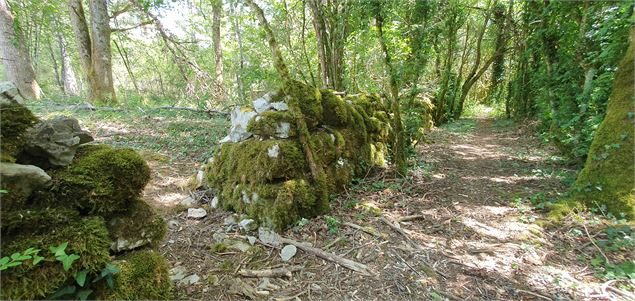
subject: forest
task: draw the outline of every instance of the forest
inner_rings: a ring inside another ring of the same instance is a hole
[[[509,300],[635,300],[635,4],[631,1],[391,0],[0,0],[0,299],[15,300]]]

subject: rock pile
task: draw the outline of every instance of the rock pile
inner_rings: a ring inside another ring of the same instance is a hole
[[[377,94],[361,94],[342,97],[329,90],[319,90],[295,81],[292,87],[285,91],[292,91],[293,95],[286,95],[282,90],[275,93],[268,94],[252,102],[251,106],[236,108],[231,114],[231,127],[228,135],[219,142],[223,144],[204,169],[203,185],[216,192],[215,205],[230,210],[245,213],[261,225],[281,229],[304,217],[310,217],[326,212],[329,207],[329,196],[339,191],[356,176],[363,176],[370,167],[386,165],[386,158],[391,131],[387,106]],[[301,117],[308,129],[308,142],[302,143],[298,122],[289,107],[289,100],[293,97],[298,101]],[[316,179],[306,158],[307,147],[313,152],[316,166],[325,174],[324,179]]]
[[[166,259],[150,249],[162,240],[167,228],[166,223],[139,197],[150,177],[149,167],[137,153],[129,149],[116,149],[103,145],[81,145],[93,140],[89,133],[82,131],[76,119],[63,117],[41,122],[20,102],[19,94],[11,92],[16,88],[0,82],[0,178],[2,256],[10,256],[15,253],[23,253],[30,248],[40,251],[36,254],[44,259],[35,263],[35,256],[23,259],[23,263],[0,271],[0,299],[48,299],[60,289],[76,282],[75,275],[86,273],[88,279],[97,279],[104,268],[113,261],[120,271],[114,275],[114,289],[108,289],[105,279],[86,285],[82,288],[92,290],[89,298],[110,299],[171,299],[171,289]],[[80,256],[66,270],[49,248],[67,243],[65,253]],[[68,299],[76,296],[71,294],[60,296]]]

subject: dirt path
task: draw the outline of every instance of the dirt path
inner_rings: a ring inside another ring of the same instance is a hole
[[[161,249],[174,266],[180,266],[190,274],[195,273],[201,280],[195,284],[179,285],[177,291],[179,299],[226,300],[252,298],[256,299],[307,300],[341,299],[360,300],[378,299],[407,300],[513,300],[588,299],[601,293],[600,286],[584,263],[575,258],[594,247],[587,244],[579,248],[565,237],[561,228],[558,232],[545,230],[535,223],[544,216],[537,208],[564,189],[563,182],[571,173],[558,160],[522,127],[488,119],[462,121],[434,131],[429,135],[430,143],[419,147],[419,161],[408,180],[398,181],[381,174],[360,180],[334,201],[330,215],[300,222],[282,235],[368,265],[375,275],[364,276],[301,251],[287,263],[280,259],[280,249],[267,246],[246,244],[245,235],[258,235],[251,232],[246,233],[228,220],[233,214],[214,210],[203,220],[187,220],[183,211],[167,212],[166,217],[172,227]],[[261,269],[282,267],[292,265],[303,267],[290,278],[260,279],[237,276],[238,269]],[[402,229],[405,236],[385,224],[382,219],[393,221]],[[395,222],[414,214],[418,216],[414,220]],[[370,231],[355,229],[351,224],[359,225]]]

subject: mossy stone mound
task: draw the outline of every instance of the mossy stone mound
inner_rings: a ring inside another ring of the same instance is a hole
[[[110,248],[113,252],[118,252],[130,250],[146,245],[155,246],[162,240],[167,231],[167,225],[163,219],[154,212],[153,208],[141,199],[135,199],[130,203],[130,207],[123,213],[118,214],[108,220],[107,225],[110,237],[112,241]]]
[[[261,99],[254,103],[256,113],[249,122],[247,129],[254,136],[250,139],[223,144],[205,169],[206,185],[216,191],[219,205],[225,209],[246,213],[261,224],[281,230],[302,217],[311,217],[327,212],[329,208],[329,195],[339,192],[355,175],[362,175],[371,167],[385,165],[388,143],[391,131],[387,107],[378,95],[361,94],[343,98],[329,90],[319,90],[295,81],[271,96],[272,103],[286,102],[288,110],[278,108],[263,111],[262,107],[270,106]],[[306,156],[308,148],[313,155],[313,160],[323,175],[316,176]],[[282,123],[290,127],[288,138],[282,139],[279,134]],[[305,123],[309,133],[301,133],[297,127],[303,127]],[[300,111],[292,108],[296,103]],[[225,138],[223,142],[231,141]]]
[[[109,290],[105,289],[97,293],[97,298],[105,300],[169,300],[173,299],[172,286],[169,276],[168,265],[166,259],[154,251],[147,250],[145,251],[135,251],[124,256],[116,264],[120,271],[114,278],[114,290]]]
[[[21,252],[29,248],[41,249],[40,256],[46,256],[44,261],[33,266],[30,260],[19,266],[3,271],[0,280],[2,287],[0,291],[0,299],[24,299],[28,300],[45,299],[52,295],[56,290],[72,278],[73,273],[86,268],[93,273],[100,271],[110,260],[109,250],[110,242],[104,220],[100,217],[91,217],[52,227],[48,231],[40,233],[31,233],[27,232],[11,237],[3,237],[2,246],[3,255],[9,255],[15,252]],[[76,254],[80,256],[72,265],[70,271],[66,272],[60,262],[55,260],[48,250],[49,247],[59,245],[65,242],[69,242],[65,252],[69,254]]]
[[[73,206],[79,209],[82,213],[107,217],[111,216],[115,213],[125,211],[132,200],[139,196],[150,178],[150,170],[144,159],[132,149],[116,149],[103,145],[87,145],[79,148],[75,157],[70,165],[63,169],[53,173],[53,186],[47,197],[47,201],[64,206]]]
[[[16,102],[4,100],[0,102],[0,128],[2,129],[0,132],[0,161],[7,162],[15,162],[15,156],[23,149],[26,144],[25,135],[26,137],[26,131],[34,125],[38,120],[28,108]]]

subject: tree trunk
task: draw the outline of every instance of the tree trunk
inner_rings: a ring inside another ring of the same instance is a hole
[[[61,59],[61,68],[62,66],[61,75],[65,94],[71,96],[75,96],[79,95],[79,87],[77,81],[71,62],[70,56],[67,50],[66,43],[62,35],[58,33],[57,37],[60,49]]]
[[[109,25],[109,16],[107,6],[107,0],[90,0],[91,27],[92,33],[92,49],[91,56],[97,83],[97,90],[93,92],[93,100],[109,104],[116,103],[116,97],[112,75],[111,47],[110,43],[111,37],[111,29]]]
[[[31,62],[23,39],[20,34],[19,28],[15,28],[14,19],[6,0],[0,0],[0,50],[2,54],[2,62],[4,66],[5,72],[10,81],[14,84],[22,96],[26,98],[38,100],[41,96],[41,90],[36,80],[35,73]]]
[[[65,93],[65,91],[58,64],[55,51],[54,51],[51,40],[49,40],[47,44],[47,47],[49,51],[53,69],[54,70],[55,82],[59,88],[62,93]]]
[[[223,85],[223,73],[222,50],[220,26],[222,15],[222,0],[212,0],[212,42],[213,42],[215,66],[214,73],[214,98],[216,98],[216,101],[222,103],[225,99],[225,95]]]
[[[231,6],[231,20],[232,20],[239,51],[239,60],[238,64],[239,68],[238,72],[236,72],[236,76],[238,87],[238,95],[241,100],[245,100],[245,92],[244,83],[242,77],[244,70],[244,62],[245,62],[243,46],[242,42],[242,38],[241,29],[238,17],[236,15],[235,7],[236,3]]]
[[[595,133],[586,162],[571,190],[572,196],[571,200],[585,204],[590,207],[605,207],[611,213],[619,219],[623,213],[627,218],[635,219],[635,196],[634,189],[635,181],[633,177],[635,173],[635,134],[633,130],[635,126],[635,118],[633,114],[635,110],[633,100],[635,96],[633,83],[634,71],[634,46],[635,32],[631,31],[629,47],[615,75],[612,93],[609,99],[606,116]]]
[[[375,3],[377,4],[375,17],[376,21],[376,27],[378,31],[378,36],[381,48],[384,55],[384,62],[389,75],[389,83],[391,95],[391,107],[393,115],[392,120],[394,130],[393,155],[398,174],[405,177],[407,170],[407,166],[405,154],[405,146],[404,133],[400,110],[399,89],[397,82],[397,77],[391,62],[391,57],[387,47],[383,31],[383,17],[381,13],[381,3]]]

